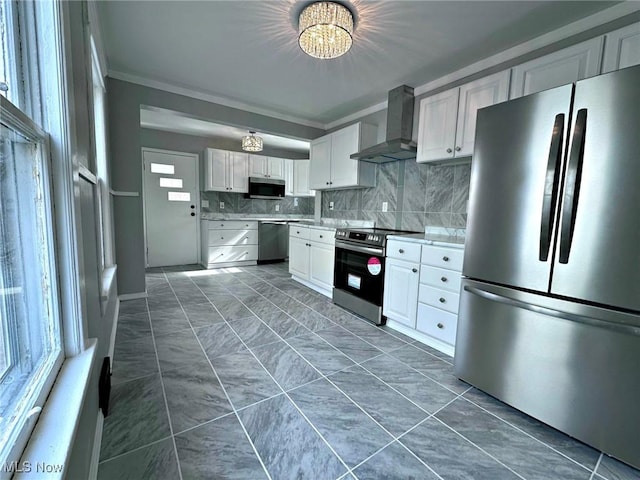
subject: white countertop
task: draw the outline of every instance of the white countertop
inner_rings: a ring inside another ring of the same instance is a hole
[[[416,243],[430,245],[443,246],[453,248],[464,249],[465,237],[448,235],[435,234],[431,233],[427,234],[423,233],[417,233],[413,234],[391,235],[387,239],[404,241],[412,243]]]

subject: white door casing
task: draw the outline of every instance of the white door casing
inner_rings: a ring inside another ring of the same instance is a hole
[[[144,185],[143,199],[144,203],[146,258],[147,267],[195,264],[198,262],[199,217],[198,186],[198,155],[194,154],[147,149],[143,149]],[[166,173],[156,173],[161,171]]]

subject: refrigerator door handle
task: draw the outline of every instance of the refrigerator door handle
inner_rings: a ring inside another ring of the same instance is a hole
[[[560,166],[562,154],[563,137],[565,114],[557,114],[555,118],[550,145],[546,173],[543,202],[540,231],[539,261],[547,262],[551,243],[553,220],[553,213],[555,212],[558,195],[558,191],[560,174]]]
[[[583,109],[578,110],[571,147],[567,172],[567,176],[563,202],[563,212],[561,222],[561,233],[559,263],[567,264],[569,259],[575,224],[583,162],[587,115],[587,109]]]
[[[640,326],[617,323],[585,316],[581,316],[566,312],[530,304],[522,301],[500,295],[468,285],[464,285],[463,290],[487,300],[499,303],[530,311],[555,318],[564,319],[592,326],[606,329],[626,334],[630,334],[640,336]]]

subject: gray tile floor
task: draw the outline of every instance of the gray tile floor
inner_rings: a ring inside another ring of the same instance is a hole
[[[552,479],[617,480],[640,479],[640,473],[522,414],[454,378],[451,358],[394,331],[378,328],[332,304],[328,299],[290,280],[285,264],[206,271],[186,267],[154,270],[147,273],[148,299],[122,302],[115,346],[110,414],[105,421],[98,479],[339,479]]]

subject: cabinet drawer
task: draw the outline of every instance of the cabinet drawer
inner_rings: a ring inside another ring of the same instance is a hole
[[[454,293],[459,294],[461,283],[461,273],[454,271],[425,265],[421,265],[420,283],[435,287],[441,289],[450,291]]]
[[[258,245],[258,230],[225,230],[209,230],[209,239],[208,244],[209,246],[236,245]]]
[[[417,330],[451,345],[455,345],[457,324],[457,315],[420,303],[418,305],[417,322],[416,326]]]
[[[257,260],[258,254],[258,245],[247,245],[245,246],[231,246],[209,247],[208,252],[208,264],[243,261],[253,260]]]
[[[421,263],[437,267],[460,271],[462,270],[464,251],[460,249],[441,247],[438,246],[422,245],[422,252]]]
[[[396,240],[388,240],[387,245],[386,256],[392,258],[404,260],[410,262],[419,262],[421,253],[421,245],[417,243],[413,243]]]
[[[335,230],[319,229],[310,227],[308,230],[309,232],[309,240],[330,245],[335,245]]]
[[[308,240],[309,238],[309,228],[305,226],[291,225],[290,225],[289,229],[290,237],[294,237],[303,239]]]
[[[238,221],[236,220],[226,221],[209,221],[209,229],[239,230],[246,229],[257,229],[259,224],[255,221]]]
[[[455,314],[458,314],[459,294],[429,286],[424,284],[420,284],[418,301]]]

